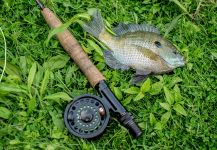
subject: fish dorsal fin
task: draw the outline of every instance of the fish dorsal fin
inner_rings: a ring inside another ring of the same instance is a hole
[[[145,32],[151,32],[155,33],[160,34],[160,31],[156,28],[150,25],[146,24],[131,24],[119,23],[119,24],[116,28],[115,27],[113,31],[115,32],[117,36],[120,36],[130,32],[144,31]]]

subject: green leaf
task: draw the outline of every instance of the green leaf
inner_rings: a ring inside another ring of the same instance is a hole
[[[166,100],[171,106],[174,102],[174,98],[172,94],[168,89],[167,87],[164,87],[164,91],[166,98]]]
[[[70,20],[63,24],[59,27],[55,28],[52,30],[50,32],[47,39],[46,38],[45,45],[47,46],[51,38],[55,35],[66,30],[72,23],[76,23],[76,22],[80,24],[82,24],[84,23],[80,20],[82,19],[86,20],[90,20],[90,15],[86,13],[79,13],[81,14],[77,14],[70,19]]]
[[[5,76],[4,80],[5,78],[5,82],[14,84],[15,83],[20,83],[21,79],[21,78],[18,77],[20,76],[12,75],[8,75],[7,77]]]
[[[189,14],[189,13],[185,7],[177,0],[170,0],[172,1],[177,5],[178,5],[183,12]]]
[[[84,46],[84,44],[81,44],[81,46],[85,53],[90,54],[92,54],[92,48],[88,46],[89,47]]]
[[[112,31],[112,26],[106,19],[105,22],[106,26],[105,24],[106,31],[107,31],[113,35],[116,35],[116,33],[114,33],[113,29]]]
[[[28,89],[30,90],[34,79],[37,68],[37,65],[35,61],[30,69],[28,77]]]
[[[173,78],[169,85],[169,87],[172,87],[178,83],[183,81],[180,77],[177,77]]]
[[[20,82],[21,80],[21,75],[20,75],[21,73],[19,67],[16,67],[18,66],[12,64],[8,62],[6,62],[6,64],[5,73],[8,74],[7,80],[8,79],[12,80],[12,82],[16,82],[14,81]],[[0,60],[0,67],[3,68],[4,68],[5,62],[4,60]]]
[[[4,107],[0,107],[0,118],[9,119],[11,114],[11,111]]]
[[[140,100],[144,98],[144,94],[141,92],[140,91],[134,99],[134,101],[136,101]]]
[[[162,115],[161,120],[161,122],[162,124],[166,124],[168,121],[171,115],[171,112],[166,112],[166,113]]]
[[[163,83],[164,81],[163,77],[161,76],[163,75],[156,75],[155,77],[161,82]]]
[[[126,93],[131,94],[137,94],[141,91],[140,90],[138,87],[131,87],[123,91]]]
[[[88,44],[101,56],[103,56],[103,53],[100,47],[93,41],[89,39],[87,39]]]
[[[193,67],[193,64],[191,63],[187,63],[187,67],[189,71],[191,71]]]
[[[101,72],[105,67],[105,63],[103,63],[99,62],[96,66]]]
[[[28,113],[31,113],[36,107],[36,98],[35,100],[34,98],[30,100],[28,104]]]
[[[131,95],[129,96],[122,101],[123,105],[126,106],[133,100],[134,96],[135,95]]]
[[[176,112],[185,116],[187,116],[187,114],[183,107],[179,104],[175,104],[173,107],[173,108]]]
[[[150,123],[152,126],[156,124],[157,122],[156,118],[155,117],[151,112],[150,114]]]
[[[41,84],[40,91],[40,92],[41,97],[44,93],[47,87],[48,81],[49,83],[50,70],[46,70],[44,76],[44,77]]]
[[[160,103],[161,107],[162,107],[167,110],[170,110],[170,105],[167,103]]]
[[[49,111],[49,113],[51,116],[54,124],[58,129],[62,131],[63,129],[64,131],[64,126],[63,119],[62,117],[61,119],[56,111]]]
[[[70,59],[69,56],[65,55],[56,55],[58,56],[51,57],[48,61],[44,63],[43,67],[46,69],[48,69],[52,71],[52,70],[59,69],[63,68],[69,60]]]
[[[70,93],[72,97],[76,97],[86,93],[86,90],[84,90],[72,89],[72,92]]]
[[[4,95],[0,95],[0,105],[5,104],[3,105],[8,106],[10,106],[14,104],[13,101],[12,101],[9,99],[5,97],[2,96]],[[1,93],[1,92],[0,91],[0,93]],[[7,94],[6,93],[6,95],[7,95]],[[1,103],[2,103],[3,104],[1,104]]]
[[[15,0],[2,0],[4,1],[4,5],[9,9],[11,9],[14,4]]]
[[[163,125],[160,121],[155,124],[155,129],[158,130],[162,130],[163,129]]]
[[[19,140],[17,139],[16,139],[12,140],[10,140],[9,143],[11,145],[15,145],[23,143]]]
[[[24,56],[26,57],[26,61],[27,65],[32,66],[35,61],[31,56]]]
[[[59,33],[64,32],[67,28],[66,24],[62,24],[64,25],[59,26],[61,27],[55,28],[53,30],[52,29],[48,35],[47,39],[46,39],[44,44],[46,45],[44,46],[48,46],[50,39],[55,35]]]
[[[27,61],[25,56],[20,56],[20,61],[19,65],[22,72],[22,73],[26,75],[27,73]]]
[[[182,101],[177,102],[182,105],[184,105],[184,103],[186,102]]]
[[[114,89],[115,96],[120,100],[122,100],[123,97],[122,94],[121,90],[117,87],[112,88]]]
[[[211,52],[211,55],[216,58],[217,58],[217,52]]]
[[[142,122],[138,124],[141,129],[144,129],[148,126],[143,122]]]
[[[180,19],[183,14],[179,14],[181,15],[176,16],[172,21],[170,24],[170,25],[166,30],[164,36],[167,36],[169,32],[173,30],[173,29],[176,25],[177,24],[179,19]]]
[[[104,60],[103,56],[101,56],[97,53],[95,53],[93,57],[94,60],[99,62],[105,64],[105,58]]]
[[[14,75],[19,77],[20,79],[20,75],[21,73],[19,67],[8,62],[6,62],[6,67],[5,72],[9,75],[13,75],[14,77]],[[0,60],[0,67],[3,68],[4,66],[4,62],[5,64],[4,60]]]
[[[200,27],[195,24],[196,23],[190,22],[191,28],[192,28],[194,32],[200,32],[201,31]]]
[[[11,84],[1,83],[0,86],[0,93],[15,93],[13,94],[21,93],[28,94],[26,90],[22,89],[20,86]]]
[[[66,85],[71,84],[73,80],[73,75],[74,77],[76,70],[77,72],[78,68],[75,64],[73,65],[68,67],[66,72],[65,75],[65,81]]]
[[[72,99],[67,93],[63,92],[58,92],[47,96],[42,99],[46,99],[51,100],[61,99],[65,101],[70,101]]]
[[[38,63],[37,67],[37,71],[35,75],[34,84],[35,85],[38,87],[39,86],[44,74],[44,68],[40,65]]]
[[[141,87],[141,92],[143,92],[144,93],[149,91],[151,87],[151,81],[149,77],[143,84]]]
[[[149,93],[152,95],[156,95],[160,93],[163,87],[163,83],[160,81],[161,82],[157,82],[153,84],[152,83],[151,89]]]
[[[175,100],[176,102],[180,102],[182,99],[179,87],[177,86],[179,85],[175,85],[174,90]]]

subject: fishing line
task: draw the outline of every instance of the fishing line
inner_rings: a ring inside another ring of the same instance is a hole
[[[0,79],[0,83],[2,79],[6,68],[7,59],[6,61],[7,57],[7,47],[6,40],[4,34],[4,33],[1,27],[0,26],[0,31],[3,37],[4,42],[4,46],[5,52],[4,51],[5,55],[4,60],[5,58],[4,63],[3,69]]]

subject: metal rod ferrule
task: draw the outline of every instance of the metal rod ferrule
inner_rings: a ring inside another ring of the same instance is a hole
[[[39,8],[42,10],[45,8],[43,3],[39,0],[36,0],[36,2]]]

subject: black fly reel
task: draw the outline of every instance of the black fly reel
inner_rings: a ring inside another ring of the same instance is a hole
[[[95,87],[101,97],[96,96],[87,94],[81,96],[76,98],[68,104],[65,110],[64,117],[64,121],[66,126],[71,134],[81,138],[90,139],[96,138],[97,137],[103,133],[107,126],[110,118],[110,113],[109,111],[113,112],[121,124],[127,128],[134,137],[139,137],[142,133],[140,129],[136,123],[134,122],[132,114],[126,111],[124,107],[121,104],[116,98],[107,85],[105,81],[100,81],[98,85]]]
[[[94,138],[102,134],[105,129],[106,128],[109,121],[110,116],[108,106],[106,106],[101,98],[97,96],[86,94],[76,98],[71,102],[68,104],[65,110],[64,117],[65,124],[68,129],[70,133],[78,137],[88,139]]]

